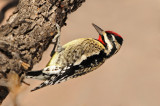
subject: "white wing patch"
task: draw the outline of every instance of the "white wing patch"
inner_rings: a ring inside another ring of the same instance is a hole
[[[61,68],[56,66],[49,66],[43,69],[43,73],[50,75],[55,74],[59,74],[61,70]]]
[[[87,56],[86,55],[82,55],[80,59],[79,59],[73,64],[75,65],[79,65],[83,60],[87,59]]]

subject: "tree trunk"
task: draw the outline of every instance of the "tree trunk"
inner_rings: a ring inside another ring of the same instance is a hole
[[[31,70],[33,66],[41,60],[43,52],[46,50],[54,37],[56,35],[57,31],[55,24],[56,23],[60,25],[60,27],[61,27],[67,24],[65,22],[69,13],[73,12],[78,9],[85,0],[20,0],[18,5],[16,9],[13,14],[12,14],[8,20],[6,25],[2,26],[0,29],[0,104],[1,104],[8,94],[11,91],[15,89],[14,85],[15,86],[19,85],[23,79],[24,75],[24,73]]]

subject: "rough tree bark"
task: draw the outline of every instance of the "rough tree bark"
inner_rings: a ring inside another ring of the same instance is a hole
[[[54,37],[55,34],[57,33],[55,23],[58,23],[61,27],[67,24],[65,22],[69,13],[73,12],[78,9],[85,0],[20,0],[18,5],[16,9],[13,14],[12,14],[8,20],[6,25],[2,26],[0,29],[0,105],[11,90],[15,90],[13,86],[16,86],[22,82],[20,82],[22,78],[24,73],[31,70],[34,64],[38,63],[41,59],[43,53],[48,47]]]

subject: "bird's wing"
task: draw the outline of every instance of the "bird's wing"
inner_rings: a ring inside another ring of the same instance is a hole
[[[105,49],[101,43],[92,39],[83,39],[79,40],[75,40],[63,46],[66,49],[57,55],[56,53],[55,55],[50,61],[48,65],[48,68],[54,66],[62,66],[59,72],[56,76],[50,77],[51,78],[42,83],[37,87],[32,90],[33,91],[39,89],[48,85],[53,85],[61,82],[67,80],[71,76],[76,77],[84,74],[88,72],[93,70],[95,66],[99,65],[98,62],[104,62],[104,54],[105,56],[104,49]],[[52,72],[47,73],[51,75]],[[77,41],[80,43],[75,43]],[[59,60],[61,61],[58,61]]]
[[[67,67],[66,69],[62,69],[61,73],[62,71],[62,73],[56,76],[53,76],[49,79],[45,81],[38,86],[31,91],[34,91],[41,88],[46,86],[49,85],[53,85],[61,82],[64,81],[68,80],[70,77],[74,78],[85,74],[93,70],[94,70],[104,63],[104,61],[105,61],[103,57],[104,57],[105,53],[102,51],[101,50],[100,54],[96,55],[93,55],[82,61],[80,64],[76,65],[72,64],[72,65]]]

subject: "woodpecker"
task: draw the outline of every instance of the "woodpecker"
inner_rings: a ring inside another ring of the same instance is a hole
[[[31,91],[35,91],[35,90],[39,89],[48,85],[53,85],[69,79],[75,78],[79,76],[83,75],[92,71],[96,69],[102,65],[105,61],[105,60],[109,58],[113,55],[117,53],[121,47],[123,42],[123,38],[118,34],[112,31],[105,31],[101,29],[101,28],[94,24],[92,24],[99,34],[99,38],[98,39],[90,38],[82,38],[74,40],[66,44],[61,47],[62,49],[55,52],[47,65],[44,69],[37,71],[33,71],[26,73],[26,78],[31,78],[35,79],[44,80],[45,81]]]

